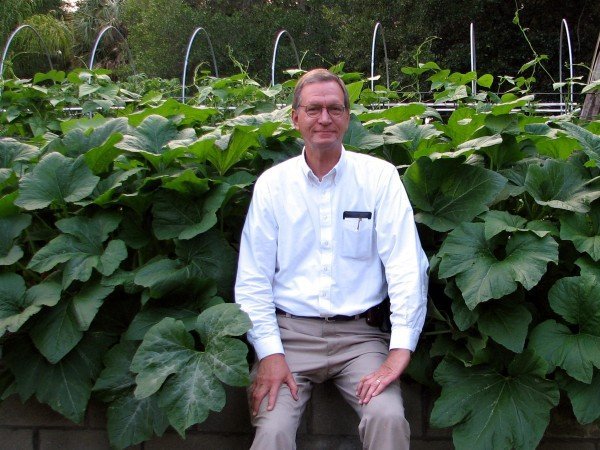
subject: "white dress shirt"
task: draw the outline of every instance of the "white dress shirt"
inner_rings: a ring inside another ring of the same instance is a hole
[[[415,349],[426,316],[427,278],[428,261],[420,244],[410,204],[395,167],[386,161],[342,149],[340,161],[320,182],[306,163],[303,154],[272,167],[258,178],[242,234],[235,291],[236,301],[249,316],[254,326],[247,335],[259,359],[274,353],[284,353],[275,313],[275,307],[297,316],[325,317],[361,314],[390,295],[392,326],[390,348]]]

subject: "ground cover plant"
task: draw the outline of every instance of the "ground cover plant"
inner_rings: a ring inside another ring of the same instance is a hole
[[[35,397],[74,422],[81,422],[91,397],[106,403],[110,444],[120,449],[160,435],[170,426],[181,434],[226,403],[224,385],[243,386],[248,383],[248,348],[240,337],[251,327],[247,317],[231,302],[237,244],[254,180],[265,168],[298,153],[303,145],[288,119],[287,86],[263,89],[243,74],[231,78],[203,80],[188,105],[151,91],[139,95],[113,83],[101,71],[39,74],[33,81],[11,80],[3,82],[0,142],[0,320],[3,396]],[[456,449],[532,449],[537,446],[562,395],[582,425],[600,419],[600,295],[595,287],[600,276],[600,121],[580,122],[572,115],[545,117],[534,114],[535,99],[516,84],[501,92],[493,75],[451,73],[430,62],[406,70],[425,78],[437,102],[455,102],[455,111],[442,116],[431,104],[409,103],[373,110],[371,103],[385,104],[397,97],[382,88],[370,89],[360,74],[342,73],[351,96],[352,116],[345,147],[384,158],[397,165],[414,208],[421,238],[431,262],[429,318],[408,374],[420,383],[441,388],[430,418],[432,426],[451,427]],[[83,106],[83,117],[67,117],[66,104]],[[479,84],[476,96],[469,90],[473,80]]]

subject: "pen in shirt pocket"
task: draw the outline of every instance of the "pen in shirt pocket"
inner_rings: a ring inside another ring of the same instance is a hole
[[[343,220],[348,219],[358,219],[357,222],[357,231],[359,230],[361,221],[364,219],[370,220],[372,216],[372,213],[368,211],[344,211],[343,214]]]

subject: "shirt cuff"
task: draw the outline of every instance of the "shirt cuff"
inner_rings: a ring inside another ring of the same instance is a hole
[[[408,349],[413,353],[415,349],[420,335],[420,330],[416,330],[411,328],[403,327],[396,327],[391,330],[390,347],[389,345],[390,350],[396,348]]]
[[[254,349],[259,360],[260,360],[269,355],[278,353],[285,354],[281,340],[278,336],[271,336],[253,342]]]

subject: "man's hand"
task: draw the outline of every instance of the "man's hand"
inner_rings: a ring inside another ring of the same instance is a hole
[[[359,404],[367,404],[373,396],[375,396],[382,392],[389,384],[397,380],[404,371],[410,362],[411,352],[406,349],[391,349],[385,362],[374,372],[361,378],[360,382],[355,393],[359,399]]]
[[[264,397],[268,395],[268,403],[267,410],[270,411],[274,408],[280,387],[284,383],[288,385],[292,396],[295,400],[299,400],[297,395],[298,387],[286,362],[283,354],[278,353],[267,356],[260,361],[256,377],[251,387],[252,397],[252,415],[258,414],[259,407]]]

